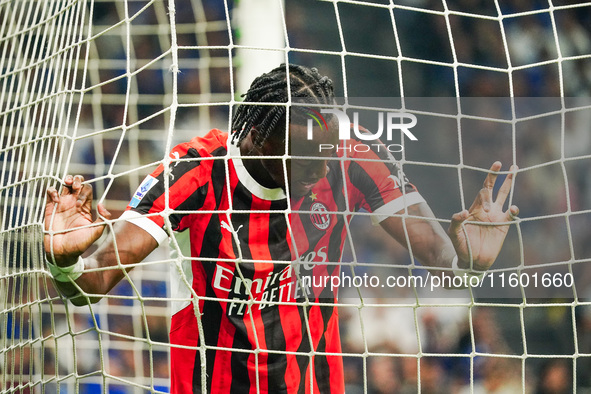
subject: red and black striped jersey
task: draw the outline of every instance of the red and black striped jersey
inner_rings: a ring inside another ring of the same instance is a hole
[[[339,265],[321,263],[339,262],[346,237],[346,222],[351,219],[351,213],[363,209],[373,213],[377,221],[423,200],[385,153],[358,152],[350,148],[340,150],[335,160],[330,160],[328,175],[316,184],[305,197],[288,200],[283,189],[269,189],[259,184],[244,167],[239,148],[230,143],[227,133],[214,129],[204,137],[196,138],[172,149],[170,166],[161,165],[142,182],[122,217],[146,230],[161,244],[175,233],[188,238],[191,254],[171,270],[173,309],[171,328],[171,389],[173,393],[208,392],[223,393],[344,393],[344,380],[335,296],[324,289],[307,289],[298,285],[297,278],[306,272],[336,274]],[[351,147],[357,142],[347,141]]]

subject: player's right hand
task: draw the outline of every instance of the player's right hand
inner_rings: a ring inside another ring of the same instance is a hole
[[[499,172],[503,165],[498,161],[493,163],[485,179],[483,187],[477,195],[470,209],[454,214],[452,218],[448,233],[453,244],[460,262],[471,262],[470,267],[480,271],[485,271],[489,269],[499,254],[509,229],[509,225],[513,222],[519,213],[518,206],[512,205],[505,211],[503,206],[513,187],[513,179],[518,169],[516,165],[512,166],[510,170],[498,191],[496,198],[492,195]]]
[[[54,186],[47,189],[47,199],[45,213],[45,224],[44,245],[47,258],[50,262],[54,262],[60,266],[67,266],[75,263],[78,257],[83,253],[102,235],[104,228],[103,219],[109,219],[111,215],[102,204],[98,204],[97,208],[99,216],[94,222],[92,218],[92,186],[88,184],[83,184],[84,178],[80,175],[67,175],[64,180],[64,185],[60,195]]]

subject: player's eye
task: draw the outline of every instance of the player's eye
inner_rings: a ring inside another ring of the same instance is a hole
[[[294,160],[292,161],[293,165],[297,166],[297,167],[305,169],[309,169],[313,168],[317,166],[323,162],[322,160],[317,160],[311,159],[313,160]]]

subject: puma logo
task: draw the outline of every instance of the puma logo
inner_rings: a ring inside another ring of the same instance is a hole
[[[180,156],[178,152],[172,152],[172,155],[175,161],[176,161],[174,165],[175,168],[179,163],[180,157]]]
[[[180,156],[178,152],[172,152],[171,155],[176,162],[175,163],[173,167],[175,167],[179,164]],[[174,181],[175,177],[171,170],[171,172],[169,174],[170,180],[173,181]]]
[[[240,244],[240,240],[238,236],[238,233],[243,226],[244,225],[241,225],[234,231],[231,225],[229,225],[226,221],[222,220],[221,223],[221,227],[229,232],[234,235],[236,235],[236,239],[238,244]]]

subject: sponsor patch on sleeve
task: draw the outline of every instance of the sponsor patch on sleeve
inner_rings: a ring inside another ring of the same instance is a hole
[[[148,175],[142,182],[137,189],[134,194],[129,204],[130,208],[136,208],[147,193],[153,186],[159,182],[158,180],[150,175]]]

